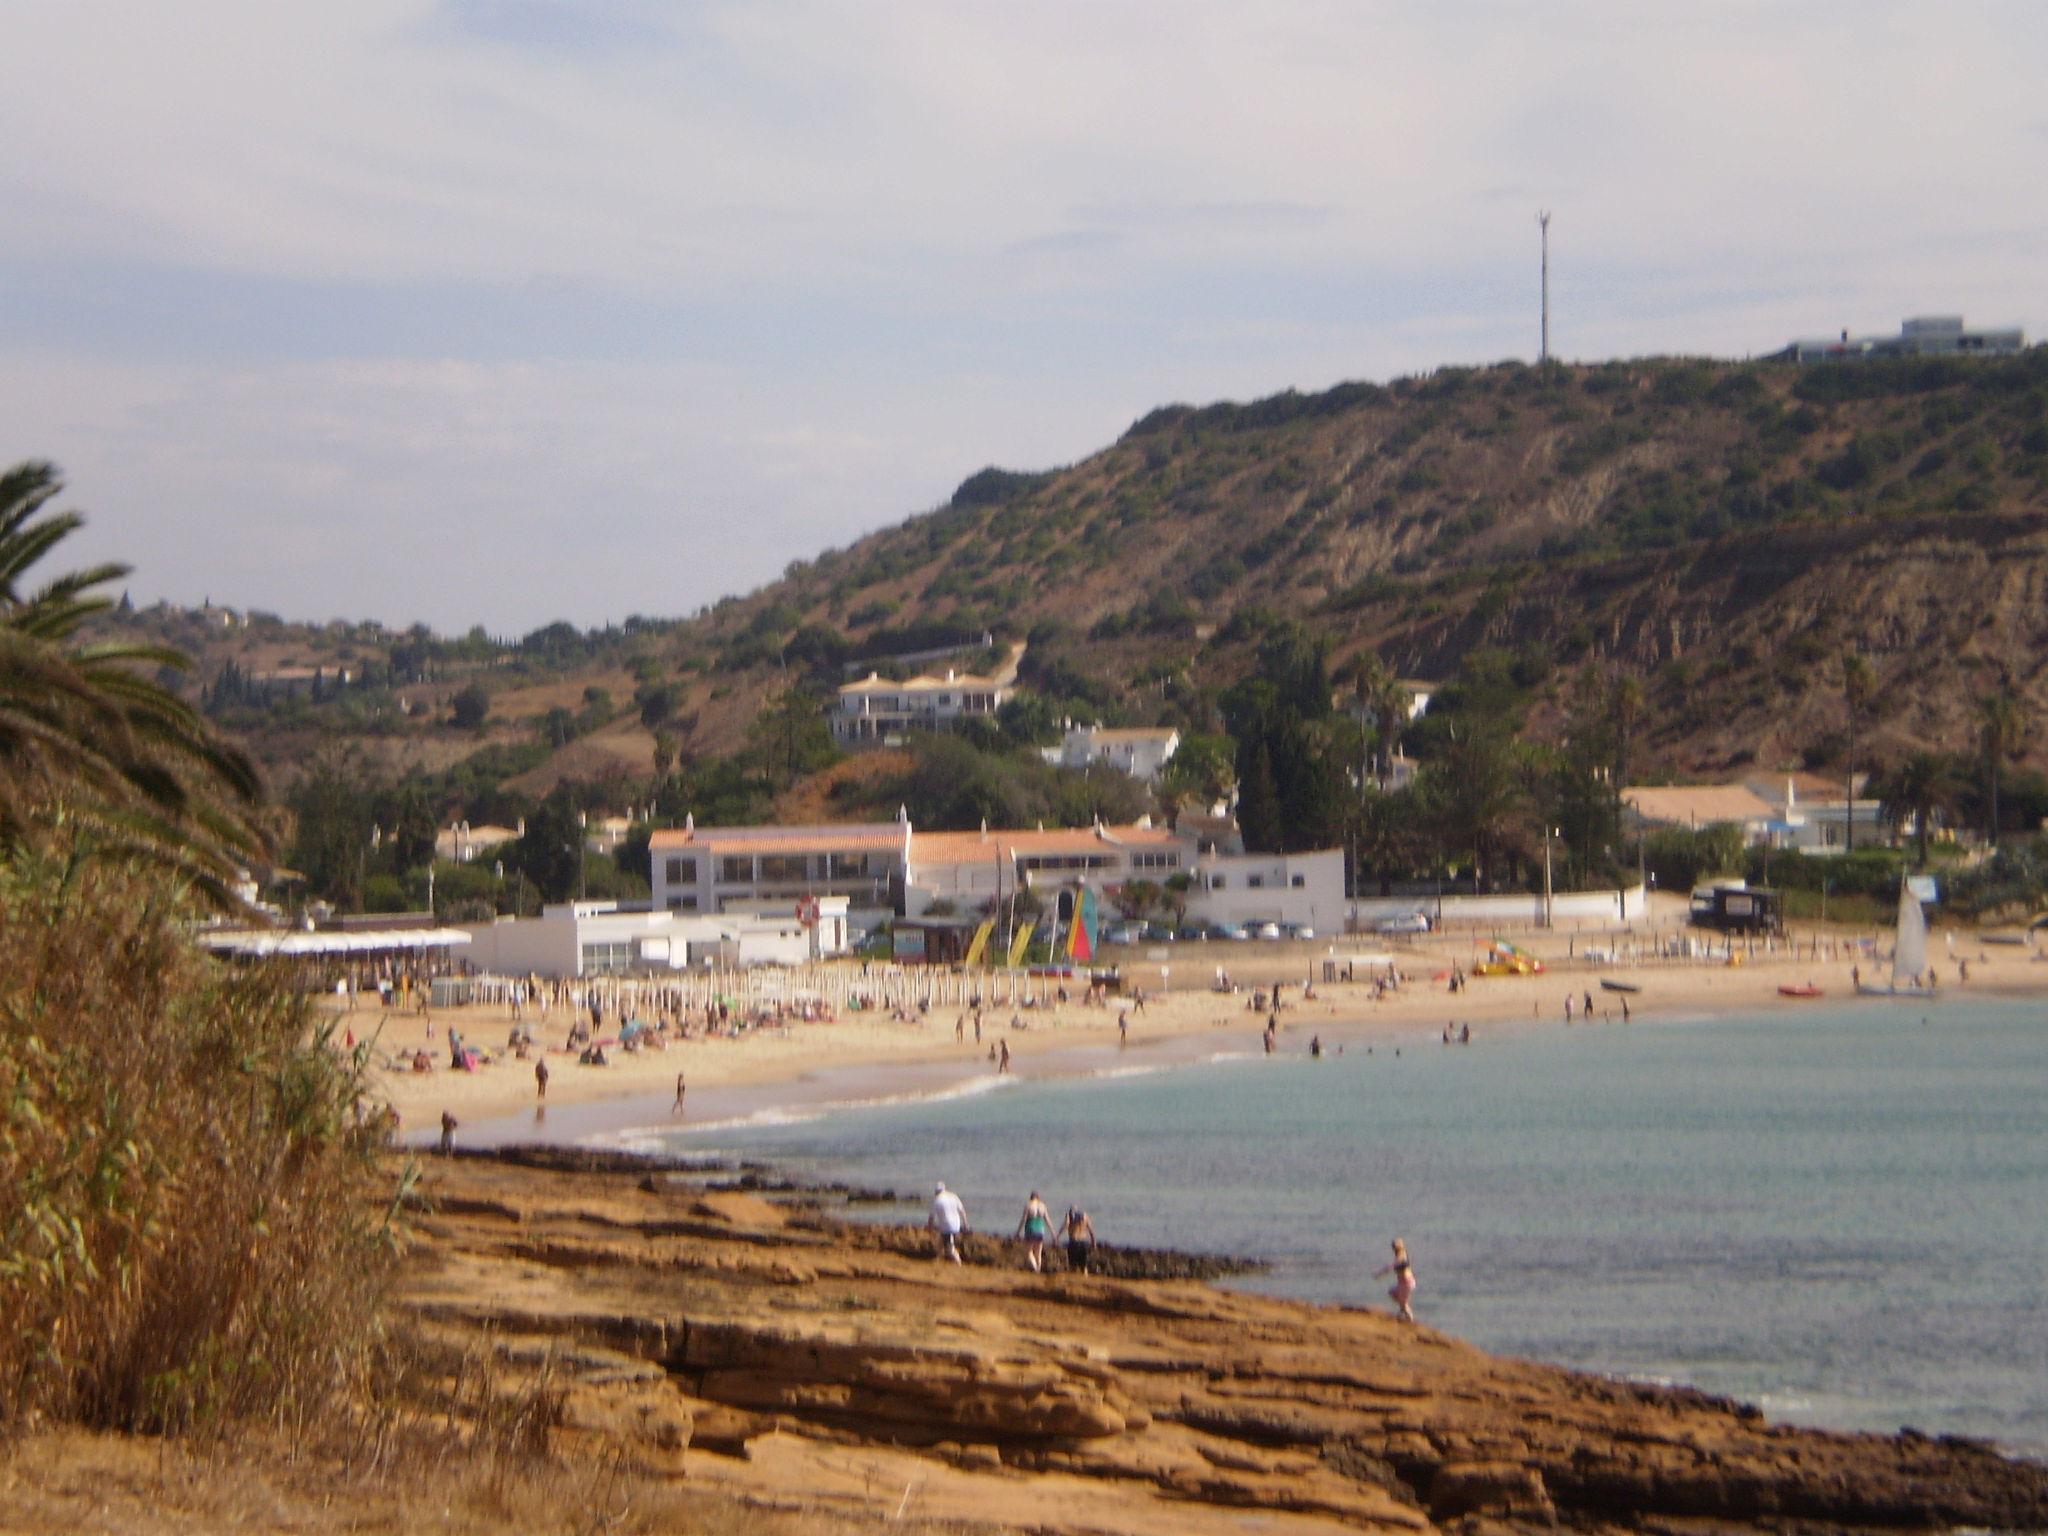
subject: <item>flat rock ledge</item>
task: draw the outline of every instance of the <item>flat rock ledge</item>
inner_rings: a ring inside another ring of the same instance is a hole
[[[2048,1529],[2048,1471],[1967,1439],[1822,1433],[1768,1425],[1755,1410],[1690,1390],[1648,1388],[1503,1358],[1378,1313],[1224,1292],[1197,1281],[1029,1274],[1003,1244],[983,1244],[966,1267],[934,1264],[911,1236],[842,1226],[832,1218],[626,1165],[535,1167],[478,1159],[432,1160],[420,1188],[404,1297],[431,1345],[488,1364],[500,1395],[547,1402],[557,1447],[626,1455],[644,1470],[706,1481],[752,1501],[903,1521],[1039,1532],[1461,1532],[1843,1532]]]

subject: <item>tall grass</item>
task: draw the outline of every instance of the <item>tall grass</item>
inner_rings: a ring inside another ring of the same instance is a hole
[[[176,1430],[262,1417],[295,1434],[337,1411],[364,1379],[382,1327],[380,1306],[394,1257],[370,1195],[376,1134],[359,1122],[360,1061],[338,1054],[281,975],[223,970],[187,940],[178,891],[163,879],[18,848],[0,859],[0,1423],[62,1421],[125,1429]]]

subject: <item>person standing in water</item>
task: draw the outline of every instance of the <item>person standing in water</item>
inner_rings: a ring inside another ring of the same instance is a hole
[[[1018,1225],[1017,1234],[1025,1239],[1027,1263],[1034,1272],[1041,1272],[1045,1245],[1052,1232],[1051,1213],[1035,1189],[1030,1194]]]
[[[1410,1305],[1416,1286],[1416,1280],[1403,1239],[1396,1238],[1392,1243],[1392,1261],[1374,1273],[1376,1279],[1393,1274],[1395,1282],[1387,1293],[1397,1306],[1400,1320],[1412,1323],[1416,1321]]]

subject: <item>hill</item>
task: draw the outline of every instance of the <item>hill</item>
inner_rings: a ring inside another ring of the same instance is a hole
[[[154,611],[128,620],[199,651],[201,683],[274,771],[291,774],[319,747],[343,744],[381,766],[443,768],[489,745],[501,777],[532,793],[561,778],[639,780],[655,765],[659,734],[682,756],[734,751],[768,698],[798,676],[836,683],[843,664],[981,636],[1029,638],[1023,682],[1104,719],[1214,725],[1206,700],[1244,674],[1271,618],[1292,618],[1329,645],[1334,666],[1370,649],[1399,674],[1444,679],[1481,648],[1503,648],[1548,677],[1589,662],[1637,675],[1647,687],[1646,761],[1674,774],[1828,759],[1843,731],[1841,658],[1860,654],[1876,671],[1878,755],[1963,744],[1977,698],[2004,685],[2036,713],[2048,706],[2039,659],[2048,537],[2048,352],[2009,358],[1810,366],[1672,360],[1535,368],[1512,364],[1232,405],[1162,407],[1099,453],[1062,471],[977,473],[941,508],[789,568],[782,580],[687,620],[641,620],[586,634],[558,624],[517,641]],[[325,668],[329,682],[221,697],[254,673]],[[464,689],[483,694],[485,724],[453,722]]]

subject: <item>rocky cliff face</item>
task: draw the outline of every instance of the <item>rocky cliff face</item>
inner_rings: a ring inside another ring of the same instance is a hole
[[[1816,1433],[1768,1426],[1754,1410],[1692,1392],[1638,1387],[1486,1354],[1384,1315],[1229,1293],[1201,1283],[1029,1274],[995,1242],[979,1241],[965,1269],[930,1262],[916,1233],[851,1228],[759,1199],[613,1173],[546,1172],[465,1158],[430,1168],[406,1298],[424,1330],[448,1349],[490,1355],[504,1395],[547,1398],[558,1446],[616,1454],[756,1500],[887,1518],[1074,1533],[1597,1530],[1867,1530],[2048,1527],[2048,1469],[2010,1462],[1976,1442]]]

